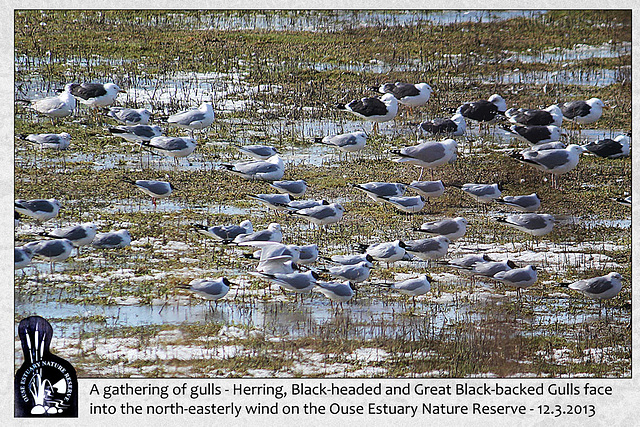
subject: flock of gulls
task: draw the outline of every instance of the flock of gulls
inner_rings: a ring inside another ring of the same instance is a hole
[[[538,213],[542,205],[538,194],[504,195],[498,183],[470,183],[446,185],[433,177],[439,167],[456,161],[458,152],[456,137],[465,135],[468,120],[484,126],[499,126],[511,136],[529,144],[527,149],[509,152],[510,161],[523,163],[552,175],[552,187],[557,187],[559,178],[576,167],[583,152],[612,160],[629,155],[630,136],[626,134],[587,143],[566,145],[559,140],[566,132],[561,123],[568,121],[578,128],[598,121],[607,105],[598,98],[553,105],[543,109],[508,108],[504,98],[495,94],[486,99],[465,103],[451,110],[452,116],[422,122],[418,128],[428,138],[413,145],[391,150],[395,162],[421,168],[417,179],[409,183],[375,181],[351,184],[351,188],[366,195],[372,202],[387,204],[405,214],[420,213],[431,198],[437,198],[450,188],[473,200],[486,211],[489,204],[497,203],[515,212],[493,220],[498,224],[510,227],[538,238],[552,232],[556,221],[552,214]],[[251,221],[218,225],[192,224],[192,230],[224,245],[249,248],[247,255],[257,263],[251,274],[279,286],[282,290],[296,294],[322,293],[333,302],[341,304],[353,299],[358,287],[366,281],[414,298],[430,292],[432,278],[422,272],[402,281],[373,283],[370,273],[377,263],[389,265],[402,260],[415,260],[447,266],[457,271],[495,281],[516,289],[518,294],[538,281],[538,268],[533,265],[518,265],[512,260],[495,260],[482,253],[447,259],[450,244],[464,236],[469,224],[462,216],[426,222],[412,230],[422,238],[396,240],[362,245],[352,253],[334,254],[314,243],[302,246],[282,243],[287,239],[277,222],[255,231]],[[113,105],[122,89],[116,83],[66,84],[58,96],[27,101],[30,108],[54,121],[74,115],[78,102],[96,111],[108,109],[108,117],[118,123],[108,128],[111,133],[148,150],[179,160],[190,155],[198,147],[194,132],[208,128],[214,121],[213,105],[205,102],[198,107],[169,116],[165,123],[189,131],[189,136],[165,136],[160,125],[150,125],[151,113],[148,109],[129,109]],[[321,199],[304,199],[308,184],[303,180],[284,180],[286,164],[273,146],[254,144],[235,147],[251,159],[231,164],[222,163],[219,168],[243,179],[265,181],[272,191],[248,196],[270,209],[305,220],[318,227],[318,233],[343,219],[346,212],[342,204]],[[63,261],[86,246],[105,251],[129,246],[133,236],[125,229],[99,233],[94,223],[84,223],[42,232],[38,239],[15,248],[15,269],[23,269],[37,257],[53,263]],[[400,105],[414,109],[428,103],[433,89],[426,83],[413,84],[397,82],[384,84],[376,88],[381,94],[334,106],[372,123],[376,133],[379,124],[394,120]],[[622,277],[618,272],[562,285],[597,300],[613,298],[621,291]],[[50,199],[15,200],[16,222],[29,218],[41,225],[57,216],[62,205],[52,194]],[[226,277],[196,279],[181,287],[217,304],[235,284]],[[353,153],[362,150],[367,142],[367,132],[360,131],[317,138],[314,142],[331,146],[342,152]],[[176,188],[170,182],[154,180],[134,180],[124,177],[123,182],[150,196],[155,209],[158,199],[168,198]],[[19,139],[43,149],[67,150],[73,138],[69,133],[18,135]],[[627,206],[631,205],[631,196],[611,198]],[[429,172],[429,180],[422,179],[426,168]]]

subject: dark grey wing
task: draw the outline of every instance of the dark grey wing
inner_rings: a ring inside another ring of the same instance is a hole
[[[379,115],[383,116],[387,114],[388,110],[386,105],[380,99],[376,98],[364,98],[360,100],[354,100],[346,106],[352,111],[367,117]]]
[[[279,169],[278,165],[266,162],[252,162],[248,163],[236,164],[232,170],[245,174],[250,175],[254,175],[260,173],[266,173],[273,172]]]
[[[552,124],[554,121],[553,117],[548,111],[535,109],[530,109],[524,111],[521,119],[517,122],[527,125],[537,125],[544,126]]]
[[[349,286],[343,286],[339,284],[327,283],[320,283],[317,285],[328,290],[334,293],[338,296],[345,297],[352,295],[353,292]]]
[[[421,229],[428,232],[440,234],[444,235],[456,233],[460,229],[460,225],[456,221],[450,220],[437,221],[439,222],[423,224],[421,227]]]
[[[137,126],[132,126],[128,127],[130,131],[134,134],[138,136],[145,137],[150,139],[156,136],[156,133],[153,127],[145,125],[135,125]]]
[[[71,85],[71,94],[77,97],[79,97],[85,100],[102,96],[107,94],[107,92],[102,84],[88,83],[84,83],[80,85],[76,84]]]
[[[541,141],[548,139],[550,135],[549,129],[545,126],[528,126],[519,126],[515,125],[515,131],[528,141],[533,144],[537,144]]]
[[[412,96],[416,96],[420,95],[420,91],[413,84],[398,82],[393,85],[391,92],[397,99],[401,99],[405,97]]]
[[[610,139],[601,139],[603,140],[594,141],[590,142],[584,146],[588,151],[600,157],[606,158],[613,155],[620,154],[622,151],[622,145],[618,142],[614,140]]]
[[[85,228],[81,226],[76,226],[64,232],[57,234],[55,232],[52,232],[52,235],[56,235],[58,237],[67,239],[73,241],[79,240],[87,237],[87,232]]]
[[[516,218],[512,222],[507,219],[507,222],[511,222],[513,224],[517,225],[522,226],[530,230],[534,230],[541,229],[547,226],[549,222],[545,218],[541,216],[536,214],[530,215],[521,215]]]
[[[220,295],[223,291],[223,287],[221,282],[215,281],[205,281],[207,282],[202,282],[192,285],[191,289],[195,291],[204,292],[211,295]]]
[[[573,101],[571,102],[565,103],[560,106],[563,116],[569,119],[573,119],[576,117],[587,116],[592,108],[584,101]]]
[[[491,102],[485,100],[481,100],[470,103],[464,104],[459,107],[459,113],[465,117],[478,121],[490,121],[494,119],[498,111],[498,107]]]
[[[307,212],[302,212],[298,211],[294,213],[297,214],[312,217],[319,220],[334,216],[336,212],[332,207],[326,206],[319,206],[314,208],[309,208]]]
[[[46,200],[34,200],[30,201],[24,201],[20,204],[25,208],[33,212],[45,212],[49,213],[54,211],[54,207],[53,204]]]
[[[114,234],[106,234],[96,238],[93,243],[93,245],[99,247],[103,247],[116,246],[122,242],[122,237],[118,235]]]
[[[136,185],[143,187],[155,194],[161,195],[166,193],[170,190],[170,186],[167,182],[159,181],[136,181]]]
[[[37,251],[38,254],[45,257],[54,257],[59,255],[63,253],[67,250],[67,246],[61,241],[52,240],[38,246]]]
[[[417,252],[422,253],[436,251],[440,250],[442,246],[441,242],[439,240],[431,239],[424,239],[420,240],[415,240],[405,241],[406,246],[405,249],[410,252]]]

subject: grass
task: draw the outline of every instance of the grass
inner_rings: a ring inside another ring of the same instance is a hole
[[[631,278],[630,231],[598,220],[628,220],[629,208],[610,203],[609,198],[631,190],[631,159],[608,160],[583,156],[577,169],[562,178],[562,190],[552,190],[542,173],[516,163],[502,152],[506,142],[494,134],[469,136],[475,154],[461,152],[458,161],[434,172],[446,184],[470,182],[505,182],[505,194],[539,193],[545,213],[574,218],[540,241],[563,253],[558,262],[542,261],[539,281],[520,302],[504,287],[470,288],[468,279],[438,265],[429,269],[439,280],[438,289],[412,309],[409,299],[361,285],[357,303],[332,313],[318,295],[294,304],[269,291],[265,282],[248,275],[256,263],[239,256],[240,250],[220,247],[190,231],[190,223],[236,223],[250,218],[256,227],[275,221],[282,225],[288,243],[303,244],[316,239],[324,254],[353,252],[357,244],[412,237],[411,229],[428,220],[461,214],[470,220],[469,232],[460,246],[472,248],[491,242],[489,250],[515,257],[541,246],[516,231],[493,224],[478,213],[476,204],[453,187],[431,202],[424,214],[408,216],[371,201],[348,184],[375,181],[411,182],[419,170],[390,162],[389,149],[416,143],[415,125],[422,119],[449,115],[448,109],[470,99],[485,99],[492,93],[503,93],[509,104],[532,107],[597,96],[615,105],[593,127],[614,132],[631,128],[630,55],[580,60],[522,61],[519,56],[537,56],[554,48],[571,49],[580,44],[599,46],[612,40],[614,46],[631,40],[629,11],[551,11],[538,17],[510,19],[499,23],[481,22],[357,27],[341,26],[330,11],[300,12],[289,17],[333,24],[310,31],[276,31],[260,28],[238,31],[185,29],[234,16],[240,12],[110,11],[16,11],[16,94],[46,91],[64,81],[115,81],[127,88],[175,86],[175,97],[149,99],[155,111],[173,112],[187,106],[197,86],[201,97],[213,93],[217,119],[210,131],[198,137],[199,146],[190,161],[201,167],[173,167],[168,159],[155,158],[141,167],[134,147],[109,134],[104,127],[112,124],[84,113],[54,125],[16,105],[15,134],[69,131],[72,143],[66,169],[62,167],[60,153],[40,152],[16,142],[15,198],[57,197],[65,207],[47,227],[92,220],[104,230],[127,227],[134,237],[134,245],[121,251],[90,251],[64,264],[58,274],[16,275],[16,295],[30,308],[55,302],[109,309],[128,297],[136,300],[141,308],[185,310],[205,321],[136,326],[112,322],[110,315],[51,317],[56,325],[87,324],[76,340],[81,352],[68,354],[81,376],[245,376],[256,370],[279,371],[292,376],[356,375],[362,369],[377,368],[360,375],[398,377],[427,376],[464,377],[482,375],[513,376],[630,376],[630,287],[627,281],[620,296],[608,303],[614,319],[599,317],[596,305],[578,296],[558,297],[557,282],[605,274],[615,267],[624,277]],[[367,148],[360,155],[339,157],[323,150],[322,168],[310,157],[288,164],[284,179],[305,179],[310,186],[309,197],[343,201],[347,213],[342,221],[320,235],[294,216],[276,215],[244,197],[249,194],[272,192],[266,184],[231,177],[216,167],[221,162],[235,162],[241,157],[229,144],[255,142],[275,145],[289,157],[312,147],[311,137],[360,126],[330,105],[374,93],[368,88],[385,80],[428,81],[438,92],[424,108],[412,114],[404,111],[382,135],[369,137]],[[216,313],[194,300],[188,304],[175,287],[201,275],[224,275],[243,280],[244,302],[227,297]],[[607,86],[533,83],[494,84],[505,71],[553,72],[562,67],[596,78],[601,69],[617,70],[617,82]],[[166,179],[180,189],[154,211],[149,198],[120,181],[124,175],[134,179]],[[404,264],[374,269],[374,281],[393,280],[397,273],[423,272],[423,264]],[[105,357],[98,350],[115,344],[126,350],[167,351],[168,356]],[[232,314],[244,320],[236,325],[247,334],[238,338],[219,335],[227,322],[218,313]],[[173,345],[185,351],[200,350],[201,356],[172,357]],[[227,99],[246,102],[241,109],[217,109]],[[222,73],[210,82],[197,81],[196,73]],[[158,334],[176,331],[178,339],[164,343]],[[221,353],[228,344],[238,346],[238,353]],[[239,209],[240,214],[225,214],[221,206]],[[316,309],[328,317],[320,322],[312,316]],[[250,319],[255,310],[265,317],[256,323]],[[172,249],[171,242],[187,243],[186,249]],[[274,22],[287,11],[267,13]],[[252,21],[255,12],[245,12],[241,18]],[[363,357],[361,350],[371,350],[377,357]],[[392,20],[395,12],[385,12],[384,19]],[[131,98],[126,104],[141,105],[141,101]],[[371,313],[361,307],[372,303]]]

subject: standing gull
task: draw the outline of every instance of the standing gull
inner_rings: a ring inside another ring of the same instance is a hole
[[[272,181],[269,185],[274,188],[279,192],[289,194],[290,196],[297,197],[303,196],[307,189],[306,181],[302,180],[281,180],[277,181]]]
[[[424,295],[431,290],[431,285],[429,276],[425,274],[416,278],[413,278],[397,282],[390,285],[389,288],[396,291],[404,295],[411,296],[414,306],[416,302],[415,299],[416,296]]]
[[[300,209],[295,211],[289,211],[293,215],[302,217],[319,226],[323,226],[335,223],[341,220],[344,213],[344,208],[338,203],[332,203],[328,205],[322,205],[304,209]]]
[[[22,135],[18,135],[19,138],[29,142],[41,149],[64,150],[68,148],[70,144],[71,137],[69,133],[65,132],[59,134],[51,133]]]
[[[551,142],[559,141],[562,134],[561,128],[551,125],[544,126],[540,125],[522,125],[516,124],[510,126],[504,125],[503,128],[508,134],[522,141],[533,145]]]
[[[480,100],[464,104],[459,107],[456,112],[469,119],[480,122],[491,122],[495,120],[496,116],[505,112],[506,110],[506,101],[499,94],[494,94],[487,100]]]
[[[466,128],[466,123],[464,118],[465,117],[458,113],[449,118],[440,118],[433,121],[425,121],[420,124],[420,128],[425,132],[437,135],[444,134],[455,136],[459,136],[464,135]]]
[[[501,271],[494,274],[492,278],[508,286],[515,287],[517,290],[517,295],[519,298],[521,289],[530,287],[532,285],[537,281],[538,276],[536,267],[528,264],[526,267],[518,268],[513,268],[509,270]]]
[[[360,245],[361,248],[365,250],[366,254],[370,255],[375,260],[385,262],[388,264],[401,260],[405,255],[406,251],[405,250],[406,244],[400,240],[396,240],[392,242],[385,242],[368,245]]]
[[[562,125],[563,117],[562,111],[558,105],[552,105],[544,109],[539,109],[511,108],[505,111],[505,115],[511,123],[529,126],[542,126],[553,125],[559,127]]]
[[[97,231],[97,226],[93,223],[86,223],[77,225],[60,228],[44,233],[40,234],[44,236],[60,239],[67,239],[72,243],[74,247],[78,248],[78,255],[80,251],[80,247],[89,245],[95,238]]]
[[[156,125],[152,126],[141,124],[138,125],[116,126],[109,127],[108,130],[115,136],[119,136],[130,142],[139,143],[147,142],[156,137],[162,136],[162,131],[160,127]]]
[[[126,183],[136,186],[138,189],[151,196],[154,208],[157,208],[156,199],[169,197],[171,195],[172,191],[176,189],[172,184],[166,181],[148,180],[138,180],[134,181],[126,177],[121,179]]]
[[[410,214],[416,213],[420,211],[424,208],[425,204],[424,200],[421,195],[416,196],[409,196],[381,197],[382,200],[394,206],[401,211]]]
[[[194,230],[199,233],[219,241],[231,241],[241,234],[249,234],[253,233],[253,228],[250,220],[244,220],[238,225],[219,225],[208,227],[201,224],[191,224]]]
[[[101,83],[84,83],[80,84],[71,84],[70,89],[71,94],[81,103],[93,107],[106,107],[111,105],[115,102],[116,98],[120,92],[125,92],[117,84],[113,83],[99,84]]]
[[[614,159],[624,157],[628,157],[630,153],[630,137],[627,135],[620,135],[612,139],[607,138],[589,142],[582,146],[589,152],[603,158]]]
[[[424,105],[430,98],[433,90],[429,84],[423,83],[415,84],[400,82],[382,84],[377,90],[383,94],[391,94],[396,98],[398,103],[402,104],[408,107],[418,107]]]
[[[598,120],[601,116],[605,107],[606,107],[603,101],[598,98],[592,98],[586,101],[573,101],[564,103],[560,105],[564,118],[565,118],[578,124],[589,124]]]
[[[131,236],[128,230],[124,229],[116,231],[112,231],[105,233],[98,233],[95,237],[92,243],[92,246],[98,249],[116,249],[123,248],[130,245],[131,241]]]
[[[374,122],[373,131],[377,132],[378,123],[390,121],[394,119],[397,114],[398,108],[398,103],[396,98],[391,94],[386,94],[379,98],[375,97],[370,97],[352,101],[348,104],[336,103],[335,107],[340,110],[348,111],[365,120]]]
[[[622,285],[622,276],[616,272],[612,272],[604,276],[601,276],[588,279],[579,280],[569,284],[560,284],[571,289],[579,291],[590,298],[599,300],[610,299],[616,296],[621,291]]]
[[[211,126],[214,120],[214,111],[211,103],[205,103],[207,102],[201,104],[199,108],[188,110],[174,114],[168,117],[167,122],[170,124],[187,129],[191,132],[191,137],[193,137],[193,130],[200,130],[205,128]]]
[[[143,141],[142,144],[143,146],[174,158],[176,162],[178,157],[187,157],[196,149],[197,144],[195,139],[186,137],[179,137],[157,136],[147,142]]]
[[[34,254],[33,253],[32,249],[23,246],[21,247],[14,247],[14,270],[22,269],[26,267],[30,264]]]
[[[415,231],[438,235],[446,237],[452,241],[461,238],[466,233],[467,225],[467,220],[462,217],[457,217],[455,218],[447,218],[437,221],[423,223],[419,228],[414,228]]]
[[[54,265],[56,261],[62,261],[67,259],[70,255],[74,246],[69,239],[55,239],[53,240],[43,240],[27,243],[24,247],[31,250],[34,256],[40,257],[50,261],[52,274],[54,270]]]
[[[541,201],[536,193],[533,193],[528,195],[514,196],[505,196],[501,198],[494,200],[498,203],[515,208],[517,210],[525,212],[534,212],[538,210],[541,205]]]
[[[225,277],[221,277],[217,279],[194,279],[187,285],[178,286],[179,288],[186,289],[203,298],[210,301],[214,301],[217,306],[217,301],[225,296],[228,292],[232,283]]]
[[[245,234],[241,234],[237,235],[234,239],[230,241],[225,241],[228,243],[238,244],[240,243],[252,241],[264,241],[281,242],[283,237],[281,227],[278,223],[270,223],[267,228],[267,229]]]
[[[239,151],[257,160],[266,160],[273,156],[279,154],[278,150],[272,146],[262,145],[258,144],[254,144],[242,146],[233,144]]]
[[[355,292],[355,288],[351,282],[344,283],[328,282],[316,282],[316,286],[313,290],[320,292],[333,302],[343,304],[341,303],[347,302],[353,298]]]
[[[359,283],[368,279],[370,275],[370,271],[373,266],[373,264],[367,261],[363,261],[356,264],[348,265],[340,265],[331,267],[326,270],[321,271],[326,272],[335,277],[347,280],[353,283]]]
[[[403,196],[406,190],[407,185],[400,183],[374,182],[369,182],[361,184],[351,184],[352,187],[364,192],[371,199],[378,202],[385,202],[384,197],[396,197]]]
[[[552,149],[539,151],[533,150],[525,150],[521,152],[515,152],[509,153],[509,156],[523,163],[529,164],[542,171],[552,174],[552,187],[557,187],[557,177],[570,171],[578,165],[580,154],[587,151],[584,147],[574,144],[572,144],[563,149]]]
[[[424,172],[424,168],[432,169],[451,162],[455,161],[457,154],[457,142],[452,139],[447,139],[443,141],[426,141],[422,142],[417,145],[391,150],[391,153],[401,156],[392,161],[402,163],[406,163],[421,167]],[[420,180],[422,173],[418,179]]]
[[[413,181],[407,186],[415,191],[426,199],[439,197],[444,194],[445,188],[443,183],[440,179],[436,181]]]
[[[447,237],[441,236],[436,237],[416,240],[404,240],[405,245],[404,249],[412,255],[424,261],[427,261],[444,257],[447,253],[450,241]]]

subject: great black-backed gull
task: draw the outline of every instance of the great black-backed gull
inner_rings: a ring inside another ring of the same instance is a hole
[[[510,126],[506,125],[503,125],[503,129],[509,133],[509,135],[513,136],[520,140],[534,145],[543,143],[559,141],[562,134],[562,129],[554,125],[523,125],[515,124]]]
[[[369,121],[374,122],[374,132],[376,132],[378,123],[386,122],[392,120],[396,117],[398,110],[398,100],[391,94],[385,94],[379,98],[377,97],[368,97],[352,101],[348,104],[336,103],[335,107],[340,110],[348,111],[359,117]]]
[[[507,108],[506,102],[503,97],[497,94],[493,94],[488,100],[480,100],[464,104],[459,107],[456,112],[469,119],[480,122],[490,122],[494,120],[498,114],[501,114],[505,112]]]
[[[598,120],[601,116],[605,107],[606,107],[603,101],[598,98],[592,98],[586,101],[573,101],[564,103],[560,105],[564,118],[579,124],[589,124]]]
[[[505,111],[505,115],[512,123],[530,126],[543,126],[552,125],[560,127],[562,125],[563,115],[562,111],[559,106],[554,104],[544,109],[539,109],[511,108]]]
[[[600,140],[589,142],[582,146],[590,152],[600,157],[612,159],[629,156],[630,152],[630,138],[626,135],[620,135],[611,140],[607,138]]]
[[[80,84],[71,84],[70,89],[71,94],[81,103],[92,107],[107,107],[113,104],[120,92],[126,92],[114,83],[107,83],[103,84],[99,83],[84,83]]]
[[[459,114],[455,114],[450,118],[440,118],[433,121],[426,121],[420,124],[420,128],[425,132],[433,134],[447,134],[453,136],[460,136],[464,134],[466,130],[466,123],[463,115]]]
[[[382,84],[378,89],[379,92],[385,94],[392,94],[398,101],[400,103],[409,107],[416,107],[424,105],[429,99],[433,91],[430,85],[426,83],[411,84],[409,83],[398,82],[394,83],[390,83]]]

